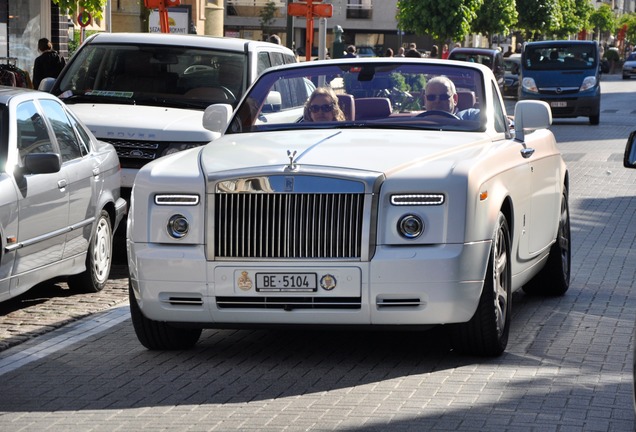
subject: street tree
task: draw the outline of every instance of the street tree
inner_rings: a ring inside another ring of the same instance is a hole
[[[434,0],[399,0],[397,6],[397,22],[400,29],[420,35],[430,35],[442,41],[453,40],[463,40],[471,31],[472,22],[476,18],[478,9],[483,5],[483,0],[448,0],[444,1]]]
[[[65,12],[72,16],[77,15],[78,11],[83,10],[89,13],[94,18],[101,19],[103,16],[103,11],[107,4],[107,0],[52,0],[53,3],[57,4],[62,12]]]
[[[260,18],[261,29],[264,35],[269,34],[269,29],[274,21],[276,16],[277,8],[275,1],[269,0],[261,10],[259,14]]]
[[[589,2],[589,0],[558,0],[559,12],[558,16],[559,20],[558,24],[552,31],[555,36],[560,39],[566,39],[568,36],[576,34],[581,30],[589,28],[589,18],[594,8]]]
[[[559,21],[559,9],[558,0],[517,0],[518,23],[518,27],[526,32],[526,40],[533,40],[537,39],[544,34],[551,34],[553,29],[557,28]]]
[[[508,34],[513,26],[517,23],[518,15],[516,8],[516,4],[515,0],[491,0],[484,3],[478,10],[476,19],[472,23],[472,32],[484,34],[490,39],[491,36],[497,34]]]
[[[636,13],[630,13],[626,14],[623,14],[619,19],[617,23],[617,27],[621,28],[624,24],[627,26],[625,34],[625,40],[627,44],[632,44],[636,42]]]
[[[595,11],[591,13],[589,20],[590,24],[596,31],[597,38],[600,42],[600,34],[604,32],[614,31],[616,28],[616,19],[611,8],[608,4],[601,4]]]

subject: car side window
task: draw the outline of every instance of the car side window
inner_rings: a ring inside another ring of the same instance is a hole
[[[53,128],[61,152],[62,162],[66,162],[75,159],[80,158],[87,153],[86,148],[79,140],[71,123],[62,105],[56,101],[50,100],[41,100],[40,102]]]
[[[19,104],[16,110],[17,128],[17,145],[19,153],[21,165],[24,165],[24,159],[27,154],[40,153],[48,153],[55,152],[47,127],[43,118],[32,101],[28,101]]]
[[[260,52],[258,53],[257,64],[257,74],[259,75],[263,73],[266,69],[272,66],[269,56],[267,52]]]

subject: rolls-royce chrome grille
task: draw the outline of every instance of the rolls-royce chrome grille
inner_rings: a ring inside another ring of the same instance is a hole
[[[297,258],[357,258],[361,257],[364,193],[217,193],[215,197],[215,256],[226,258],[265,258],[274,259]]]

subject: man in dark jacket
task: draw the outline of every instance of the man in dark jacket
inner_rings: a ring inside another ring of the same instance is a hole
[[[35,59],[33,73],[33,84],[35,89],[38,89],[40,83],[43,79],[48,77],[57,78],[66,63],[64,58],[60,56],[57,52],[53,50],[51,42],[46,37],[38,40],[38,50],[42,53]]]

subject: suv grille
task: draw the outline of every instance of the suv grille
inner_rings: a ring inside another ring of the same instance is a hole
[[[220,193],[215,195],[215,257],[232,258],[359,258],[361,254],[364,194],[350,193],[299,194],[267,193]]]
[[[122,168],[140,168],[149,162],[162,156],[173,142],[152,141],[148,141],[117,139],[108,139],[98,138],[102,141],[112,144],[115,148],[119,157]],[[208,142],[178,142],[184,146],[197,146],[206,144]]]

